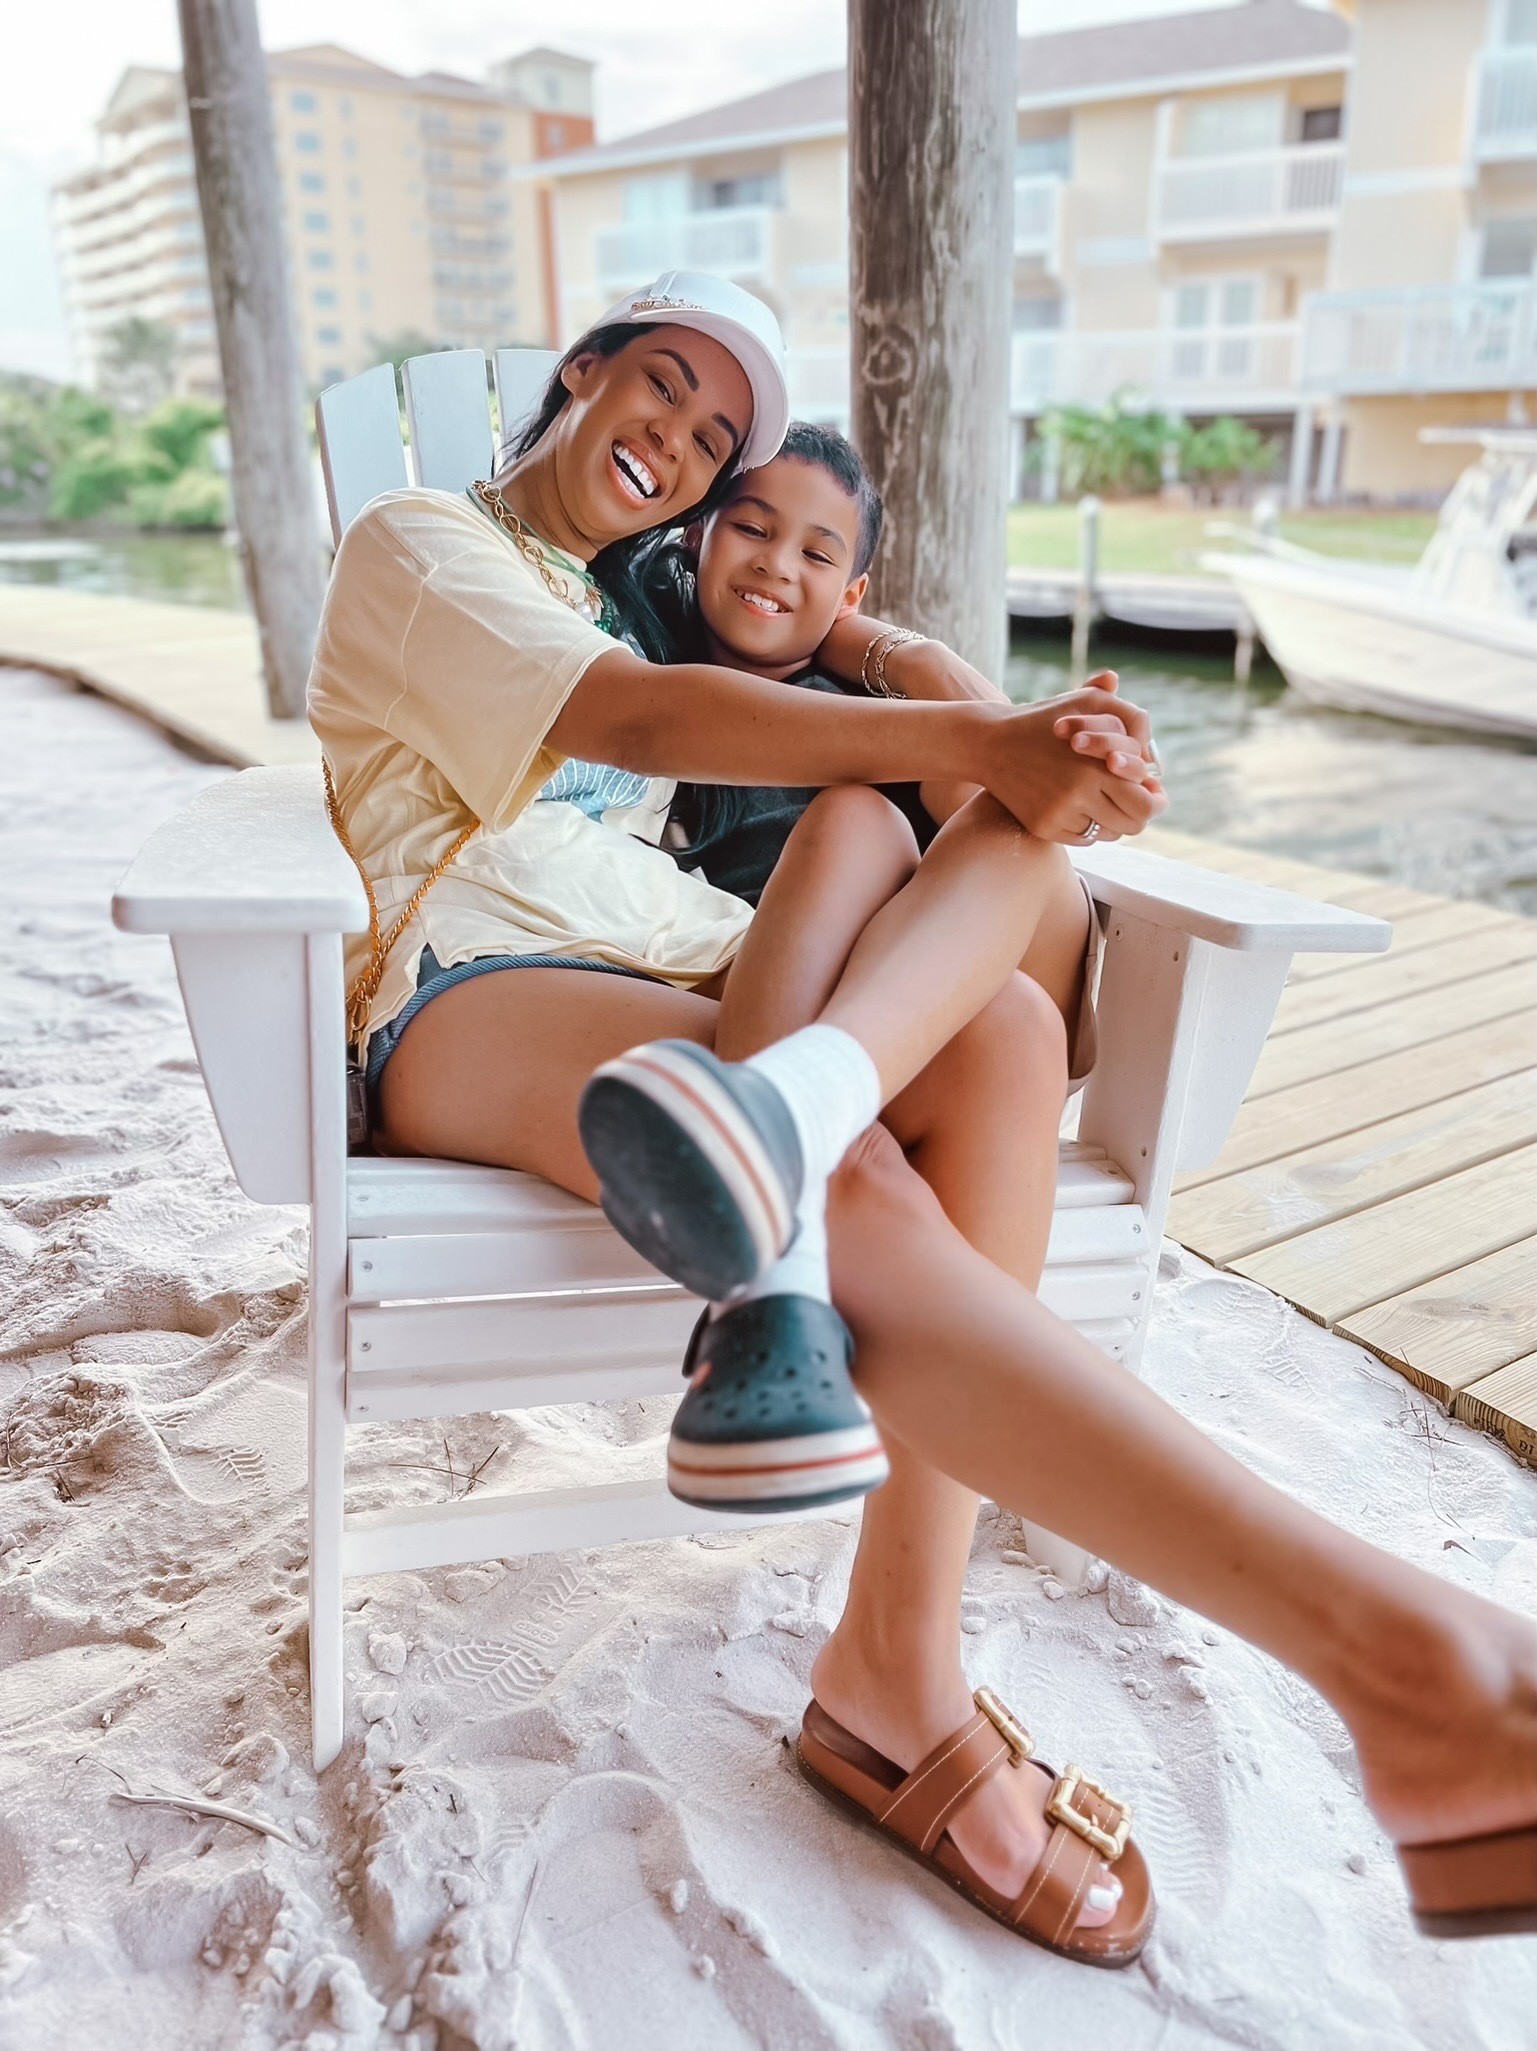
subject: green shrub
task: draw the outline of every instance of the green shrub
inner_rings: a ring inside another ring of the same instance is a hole
[[[146,527],[219,528],[227,523],[228,497],[225,479],[212,469],[188,468],[165,481],[136,484],[127,497],[127,515],[132,524]]]

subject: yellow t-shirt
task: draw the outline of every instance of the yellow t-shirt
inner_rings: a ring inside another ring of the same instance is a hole
[[[680,869],[663,850],[566,802],[533,801],[564,759],[545,739],[567,697],[594,659],[620,644],[550,593],[533,567],[468,500],[426,489],[404,489],[379,496],[349,527],[337,552],[308,687],[309,715],[335,777],[343,820],[376,892],[384,932],[471,818],[483,826],[437,882],[391,952],[367,1022],[370,1033],[396,1016],[414,991],[421,949],[428,943],[444,967],[489,954],[556,953],[639,969],[686,988],[705,980],[733,958],[752,915],[750,906]],[[346,941],[348,986],[370,958],[366,935]]]

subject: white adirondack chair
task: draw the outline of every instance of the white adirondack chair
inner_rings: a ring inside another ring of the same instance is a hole
[[[367,929],[363,889],[327,821],[318,769],[251,769],[213,785],[147,841],[113,901],[123,931],[169,935],[198,1057],[235,1176],[252,1198],[310,1208],[309,1612],[313,1739],[318,1770],[343,1744],[343,1578],[661,1536],[741,1522],[679,1504],[655,1477],[350,1515],[343,1510],[347,1425],[671,1392],[698,1305],[644,1263],[589,1205],[529,1175],[443,1161],[348,1158],[345,1136],[342,935]],[[1099,1062],[1084,1094],[1078,1140],[1064,1143],[1042,1300],[1113,1355],[1135,1368],[1146,1331],[1171,1177],[1216,1156],[1247,1085],[1295,951],[1379,951],[1391,932],[1381,921],[1116,845],[1076,856],[1106,920]],[[403,369],[412,463],[402,449],[393,371],[385,365],[324,393],[316,411],[336,535],[375,494],[409,481],[456,491],[489,470],[493,453],[483,357],[460,350],[413,360]],[[545,352],[501,351],[494,366],[504,424],[528,411],[554,359]],[[1071,1574],[1083,1557],[1043,1532],[1032,1545]]]

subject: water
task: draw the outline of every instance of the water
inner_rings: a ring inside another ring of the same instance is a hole
[[[1537,917],[1537,747],[1304,705],[1288,693],[1277,670],[1258,661],[1248,686],[1234,685],[1230,658],[1102,641],[1093,660],[1119,669],[1123,691],[1153,716],[1171,800],[1168,823],[1190,833],[1395,880],[1429,892],[1473,898]],[[218,536],[113,534],[84,540],[0,535],[0,580],[196,604],[241,608],[245,601],[236,554]],[[1024,700],[1070,688],[1066,639],[1015,633],[1007,675],[1011,695]]]
[[[1427,892],[1475,899],[1537,917],[1537,746],[1307,705],[1288,691],[1278,670],[1258,660],[1246,687],[1233,682],[1231,655],[1213,657],[1098,641],[1090,665],[1117,669],[1123,694],[1148,710],[1158,739],[1170,801],[1167,824],[1192,834],[1393,880]],[[1029,700],[1070,689],[1067,640],[1014,634],[1006,682],[1012,696]]]
[[[236,550],[216,534],[144,534],[128,531],[85,538],[12,534],[0,527],[0,582],[28,583],[114,596],[128,596],[222,608],[245,609],[247,603]]]

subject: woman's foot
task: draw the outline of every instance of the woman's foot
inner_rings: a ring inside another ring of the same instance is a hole
[[[1364,1639],[1340,1687],[1327,1690],[1349,1729],[1359,1756],[1367,1801],[1386,1832],[1398,1846],[1434,1844],[1537,1826],[1537,1628],[1527,1619],[1437,1581],[1414,1574],[1413,1610],[1398,1617],[1382,1646]]]
[[[885,1669],[861,1656],[835,1633],[818,1654],[811,1674],[814,1697],[837,1723],[909,1773],[939,1742],[975,1715],[973,1698],[958,1665],[941,1680],[930,1676],[915,1683],[916,1660],[904,1662],[900,1671]],[[1052,1829],[1043,1812],[1052,1787],[1049,1778],[1034,1772],[998,1772],[949,1820],[948,1833],[976,1875],[1006,1899],[1017,1896],[1040,1861]],[[1121,1897],[1121,1884],[1108,1865],[1100,1865],[1077,1926],[1094,1929],[1111,1921]]]

